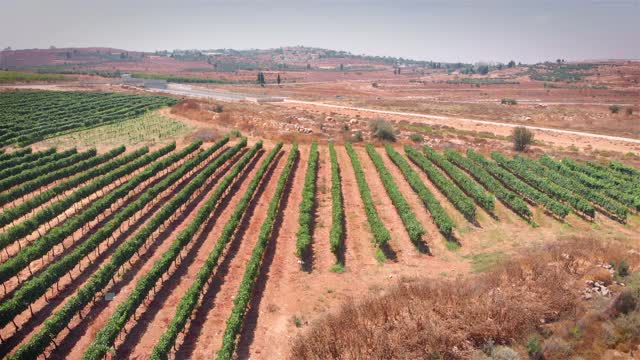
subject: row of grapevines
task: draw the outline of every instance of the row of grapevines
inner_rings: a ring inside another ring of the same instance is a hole
[[[142,202],[146,203],[152,199],[144,194],[150,194],[162,185],[168,187],[168,180],[173,173],[154,187],[146,190],[139,198],[117,213],[112,220],[99,229],[70,253],[48,266],[45,270],[29,279],[14,293],[13,297],[0,305],[0,326],[4,326],[36,300],[42,296],[45,292],[63,276],[77,265],[83,258],[97,247],[99,243],[114,233],[118,226],[132,215]],[[130,180],[104,197],[104,201],[111,203],[118,199],[123,197],[144,181],[148,179],[153,175],[165,169],[197,149],[201,143],[197,142],[176,153],[158,161]],[[92,212],[91,218],[97,216],[100,212]],[[186,163],[181,168],[185,168]],[[117,226],[109,226],[117,224]]]
[[[13,172],[14,174],[20,172],[33,166],[33,162],[40,161],[45,158],[56,153],[56,148],[51,148],[49,149],[34,153],[30,153],[24,156],[19,156],[3,162],[0,166],[0,169],[4,169],[0,173],[0,178],[5,178]],[[40,163],[38,166],[43,165]]]
[[[12,188],[8,191],[0,193],[0,206],[5,205],[44,186],[48,185],[59,180],[72,176],[78,173],[92,168],[118,155],[110,152],[95,157],[95,150],[90,150],[94,154],[86,160],[72,163],[68,166],[51,172],[43,172],[37,177]]]
[[[198,211],[195,217],[186,228],[179,233],[166,252],[154,263],[152,268],[139,279],[134,289],[125,300],[116,309],[107,322],[97,334],[94,340],[84,353],[83,360],[98,360],[103,358],[114,343],[117,336],[158,281],[170,268],[172,263],[176,260],[183,249],[193,238],[197,232],[209,217],[222,197],[236,178],[262,146],[262,142],[258,142],[237,162],[231,170],[219,183],[210,197]],[[174,200],[178,204],[184,203],[196,190],[202,186],[213,172],[205,169],[175,196],[167,206],[175,209],[179,207],[173,205]],[[213,163],[211,169],[215,170]]]
[[[4,226],[12,222],[29,213],[38,207],[56,197],[62,195],[67,191],[79,185],[92,179],[105,174],[115,169],[132,161],[148,152],[148,148],[144,147],[122,157],[118,157],[101,166],[92,168],[56,185],[53,188],[45,190],[38,194],[13,207],[4,209],[0,215],[0,227]],[[168,149],[169,152],[174,149]]]
[[[551,159],[546,155],[541,155],[539,162],[519,156],[514,159],[524,162],[537,173],[542,175],[558,185],[577,193],[592,203],[597,205],[612,215],[616,216],[619,220],[626,220],[628,213],[627,208],[623,205],[614,200],[603,195],[597,191],[590,188],[570,177],[566,177],[552,168],[541,165]]]
[[[8,165],[5,164],[12,164],[14,160],[22,161],[25,157],[26,156],[32,153],[32,149],[30,148],[26,148],[24,149],[19,149],[15,151],[9,153],[3,152],[5,153],[0,154],[0,167],[4,167]]]
[[[604,176],[611,179],[620,179],[626,182],[631,183],[640,188],[640,177],[635,177],[631,174],[617,171],[610,167],[601,165],[596,163],[592,161],[587,161],[585,165],[597,171],[597,176]]]
[[[543,165],[554,169],[564,175],[572,178],[578,181],[585,186],[595,189],[612,198],[636,210],[640,210],[640,198],[626,193],[614,187],[606,187],[600,182],[580,172],[572,170],[567,164],[566,162],[555,161],[550,158],[547,158]]]
[[[431,181],[468,220],[475,221],[476,209],[474,204],[452,181],[447,178],[424,156],[418,151],[410,146],[405,145],[405,152],[412,161],[425,172]]]
[[[59,153],[54,151],[54,152],[50,154],[28,162],[21,163],[20,165],[14,166],[10,168],[6,168],[0,171],[0,179],[4,180],[5,179],[10,177],[15,176],[24,172],[30,171],[38,168],[64,159],[73,155],[77,154],[77,150],[74,148]],[[39,153],[33,154],[35,155]]]
[[[296,247],[296,255],[302,259],[307,257],[310,251],[312,239],[312,229],[314,218],[314,210],[316,191],[316,185],[318,169],[318,146],[316,142],[312,142],[310,149],[310,154],[308,160],[304,184],[302,192],[302,199],[299,208],[299,229],[296,234],[297,238]]]
[[[447,149],[444,153],[448,160],[465,170],[488,190],[495,194],[495,196],[513,211],[529,221],[532,221],[532,214],[525,201],[518,195],[505,187],[483,168],[468,158],[455,151]]]
[[[485,209],[491,212],[495,211],[495,201],[493,196],[483,190],[484,189],[468,176],[451,163],[443,156],[439,154],[433,149],[424,145],[423,150],[429,160],[445,172],[459,187],[462,190],[478,204]]]
[[[495,163],[485,159],[482,155],[475,153],[472,149],[467,149],[467,157],[479,164],[492,175],[510,189],[526,197],[543,206],[552,213],[563,219],[568,215],[571,209],[565,205],[553,199],[529,185]]]
[[[235,298],[231,314],[227,320],[225,331],[223,335],[223,344],[217,355],[217,359],[232,359],[235,348],[236,340],[238,334],[241,328],[248,304],[251,299],[254,285],[260,272],[260,268],[265,251],[272,233],[281,201],[283,197],[285,188],[292,172],[293,165],[298,155],[297,142],[293,147],[282,172],[278,180],[277,185],[266,213],[266,217],[261,226],[257,242],[253,250]]]
[[[399,189],[391,174],[384,163],[384,162],[371,143],[366,145],[366,150],[376,169],[381,179],[385,189],[396,209],[399,215],[402,220],[410,239],[414,244],[419,245],[422,240],[422,236],[426,233],[422,225],[417,218],[404,196]]]
[[[365,175],[358,157],[357,154],[350,143],[345,143],[346,150],[351,160],[359,190],[361,198],[363,202],[369,225],[373,234],[375,245],[379,247],[387,244],[391,237],[389,232],[379,217],[378,213],[376,210],[369,186],[366,180]]]
[[[330,247],[332,252],[336,256],[338,261],[340,261],[340,252],[343,247],[344,229],[344,211],[343,196],[341,188],[341,174],[336,151],[334,145],[331,143],[329,147],[331,166],[331,174],[332,184],[331,188],[332,202],[332,226],[330,232]]]
[[[51,341],[67,326],[76,313],[80,312],[113,278],[122,265],[131,259],[147,240],[165,221],[171,217],[186,200],[183,196],[179,197],[176,195],[134,236],[116,248],[108,263],[102,266],[69,300],[64,306],[45,321],[44,325],[29,341],[19,348],[13,356],[14,359],[30,359],[36,357],[43,352]],[[61,276],[73,268],[77,263],[111,235],[125,221],[143,208],[161,193],[175,184],[198,165],[208,158],[213,152],[209,149],[202,152],[179,167],[157,184],[145,190],[137,200],[129,204],[112,219],[78,247],[73,253],[52,265],[47,269]],[[223,154],[207,167],[216,169],[240,148],[246,144],[245,140]],[[41,284],[47,288],[54,283],[56,279],[51,279],[54,281]]]
[[[564,158],[561,162],[575,172],[579,172],[589,177],[600,184],[602,188],[609,188],[614,189],[635,197],[640,197],[640,188],[626,181],[613,177],[599,177],[597,171],[590,167],[582,166],[572,159]]]
[[[639,170],[616,161],[613,161],[609,162],[609,167],[614,170],[620,173],[629,175],[633,176],[637,179],[640,179],[640,170]]]
[[[127,175],[141,167],[153,161],[171,150],[171,147],[167,147],[164,151],[158,153],[154,156],[146,157],[128,166],[114,170],[110,173],[93,181],[77,190],[69,195],[55,202],[40,210],[32,216],[20,223],[10,227],[0,234],[0,249],[4,248],[35,231],[42,225],[53,219],[64,212],[74,204],[93,194],[115,180]],[[124,157],[116,160],[126,160],[125,163],[140,156],[148,151],[145,147]],[[24,207],[30,205],[30,200],[12,209],[12,214],[16,214],[16,210],[20,210],[20,213],[27,211]],[[95,170],[103,168],[110,168],[109,163]],[[113,151],[123,151],[124,147],[112,150]]]
[[[200,295],[203,291],[206,284],[218,262],[221,255],[241,222],[242,218],[268,169],[270,165],[282,147],[282,143],[278,143],[275,148],[271,151],[263,162],[245,191],[243,196],[237,205],[232,215],[225,225],[216,243],[214,248],[209,254],[205,262],[200,269],[190,287],[180,301],[177,307],[176,312],[171,322],[167,327],[163,335],[153,349],[151,359],[158,360],[167,359],[172,346],[174,345],[178,335],[184,328],[188,320],[191,316],[198,303]]]
[[[68,157],[37,167],[31,169],[0,180],[0,191],[5,191],[15,186],[36,178],[42,175],[46,175],[56,170],[75,164],[79,161],[85,160],[96,155],[96,149],[91,149],[82,153],[77,153],[74,148],[63,153],[68,156]]]
[[[435,223],[439,230],[445,237],[450,238],[452,235],[452,231],[455,225],[453,221],[446,212],[439,202],[424,184],[419,176],[401,154],[396,151],[393,147],[387,144],[385,147],[387,154],[394,163],[400,170],[407,181],[416,193],[430,213]]]
[[[500,153],[494,152],[490,155],[495,161],[503,167],[522,179],[542,192],[548,195],[563,201],[569,204],[576,210],[593,218],[595,215],[595,210],[591,204],[580,196],[540,176],[536,173],[529,171],[526,165],[521,162],[510,160]]]

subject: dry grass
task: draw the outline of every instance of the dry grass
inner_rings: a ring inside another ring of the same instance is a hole
[[[430,280],[398,285],[379,297],[373,297],[358,303],[348,303],[338,312],[317,323],[292,342],[290,357],[297,359],[322,359],[331,358],[350,359],[373,358],[379,359],[434,358],[453,359],[469,357],[472,351],[488,343],[509,344],[517,343],[546,324],[576,313],[579,303],[579,292],[585,273],[597,263],[629,259],[628,249],[616,243],[604,243],[588,238],[576,237],[539,249],[529,250],[527,255],[498,265],[487,273],[454,280]]]

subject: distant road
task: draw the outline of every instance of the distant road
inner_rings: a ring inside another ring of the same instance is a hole
[[[523,126],[520,124],[514,124],[465,118],[414,113],[382,110],[347,106],[323,103],[289,99],[284,100],[288,103],[294,103],[341,109],[374,113],[412,117],[424,118],[434,120],[451,120],[467,122],[488,125],[507,127],[513,128]],[[567,134],[593,138],[607,139],[613,141],[619,141],[637,144],[640,144],[640,139],[629,138],[584,132],[558,129],[534,126],[525,126],[529,129],[563,134]]]

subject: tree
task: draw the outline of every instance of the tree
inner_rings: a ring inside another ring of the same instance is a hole
[[[344,71],[344,64],[340,64],[340,71]]]
[[[516,64],[514,60],[512,60],[508,63],[507,67],[510,68],[512,68],[516,66]]]
[[[477,72],[482,75],[484,75],[488,74],[489,70],[489,66],[487,65],[481,65],[479,66],[478,67]]]
[[[264,74],[262,71],[259,71],[257,77],[257,83],[264,87],[265,83],[265,79]]]
[[[308,63],[306,67],[308,71],[309,70],[311,69],[311,65],[309,64]]]
[[[532,143],[534,138],[534,134],[530,130],[525,127],[522,126],[514,128],[512,135],[514,144],[514,149],[519,152],[524,151],[528,148],[528,146]]]
[[[279,73],[277,76],[277,80],[276,80],[278,85],[282,84],[281,83],[281,78]]]

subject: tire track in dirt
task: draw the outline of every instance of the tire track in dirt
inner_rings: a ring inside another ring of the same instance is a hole
[[[206,288],[201,304],[197,307],[192,320],[187,327],[185,335],[180,335],[176,342],[177,351],[175,357],[179,359],[188,358],[210,358],[221,346],[221,337],[224,331],[227,319],[233,306],[233,301],[242,278],[244,270],[257,239],[257,235],[266,214],[271,195],[275,190],[277,181],[273,180],[281,173],[285,163],[282,159],[285,152],[281,151],[265,175],[240,223],[239,227],[226,249],[218,266],[214,271],[210,285]]]
[[[256,165],[263,156],[264,151],[260,151],[252,160],[234,182],[229,191],[221,200],[199,234],[197,234],[178,267],[171,270],[169,278],[162,283],[160,290],[154,296],[152,302],[145,306],[142,315],[138,317],[134,327],[129,331],[116,353],[118,358],[143,358],[147,357],[174,316],[178,304],[191,285],[191,282],[205,262],[209,254],[214,247],[223,228],[235,209],[242,196],[258,169]]]
[[[104,301],[96,306],[89,305],[90,315],[85,316],[81,327],[74,327],[51,355],[59,358],[79,359],[94,339],[99,330],[104,326],[119,304],[126,300],[134,289],[138,280],[148,272],[169,247],[180,231],[187,224],[195,217],[199,208],[203,206],[206,200],[222,177],[226,174],[245,151],[240,151],[217,170],[198,191],[197,195],[193,196],[186,202],[187,206],[184,212],[178,214],[178,218],[159,232],[158,236],[144,253],[132,261],[133,265],[125,270],[125,275],[116,281],[116,285],[107,290],[116,294],[113,300],[109,302]],[[210,160],[205,163],[210,164],[214,159]]]

